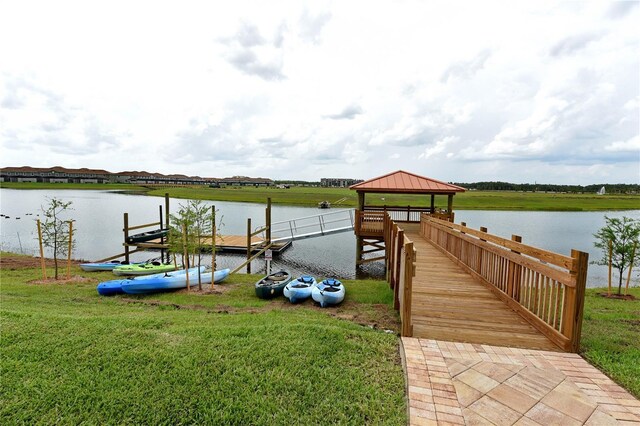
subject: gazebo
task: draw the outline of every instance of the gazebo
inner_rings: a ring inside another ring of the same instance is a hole
[[[454,221],[453,204],[453,198],[456,193],[465,192],[464,188],[434,179],[425,177],[401,170],[394,172],[350,186],[350,190],[355,190],[358,195],[358,206],[354,228],[357,239],[357,245],[356,262],[360,264],[382,259],[385,257],[362,258],[363,254],[375,252],[384,249],[383,221],[384,216],[388,213],[395,222],[420,222],[420,214],[430,214],[449,221]],[[366,205],[366,194],[409,194],[417,196],[430,196],[429,207],[397,206],[389,206],[376,200],[376,204]],[[447,209],[437,209],[435,205],[435,195],[447,195]],[[370,250],[364,251],[364,246],[372,246]]]

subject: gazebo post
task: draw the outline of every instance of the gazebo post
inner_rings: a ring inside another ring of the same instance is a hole
[[[435,213],[435,194],[430,194],[430,212],[431,214]]]
[[[453,222],[453,200],[454,194],[449,194],[448,197],[448,203],[447,212],[449,216],[451,222]]]

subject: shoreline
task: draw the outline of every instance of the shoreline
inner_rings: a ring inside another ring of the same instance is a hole
[[[289,189],[242,187],[211,188],[207,187],[165,187],[157,188],[144,186],[123,184],[45,184],[23,183],[0,183],[0,189],[29,190],[73,190],[114,191],[150,196],[161,197],[167,192],[171,198],[264,204],[267,198],[271,198],[272,204],[289,206],[314,207],[321,201],[329,201],[334,208],[353,208],[357,206],[356,193],[347,188],[293,187]],[[470,191],[457,195],[454,201],[454,211],[460,210],[567,212],[595,212],[640,210],[640,195],[632,194],[609,194],[605,195],[587,194],[498,191]],[[386,196],[366,199],[373,206],[391,205],[400,206],[427,206],[427,200],[404,195],[382,194]],[[446,196],[436,196],[436,207],[446,207]],[[334,200],[341,200],[337,204]]]

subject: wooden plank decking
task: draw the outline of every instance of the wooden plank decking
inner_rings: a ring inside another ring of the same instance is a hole
[[[556,351],[562,350],[499,299],[485,286],[455,264],[445,255],[425,239],[419,235],[417,226],[412,224],[402,224],[406,236],[413,241],[417,253],[416,266],[416,274],[413,280],[412,307],[413,337],[430,339]]]

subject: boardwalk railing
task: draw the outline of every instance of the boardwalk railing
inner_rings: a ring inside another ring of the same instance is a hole
[[[405,206],[407,207],[395,206],[366,206],[364,211],[358,210],[354,211],[356,215],[354,225],[356,235],[366,237],[382,237],[384,234],[384,221],[386,216],[389,216],[392,221],[399,222],[411,222],[416,223],[420,222],[421,216],[426,214],[439,219],[453,221],[454,213],[448,213],[437,209],[432,212],[430,208]]]
[[[413,335],[413,328],[411,316],[412,294],[412,284],[415,273],[415,268],[416,252],[413,242],[406,237],[403,230],[394,222],[388,213],[383,218],[383,224],[385,243],[385,252],[387,271],[387,280],[394,291],[394,309],[399,310],[401,321],[401,336],[410,337]]]
[[[490,288],[508,305],[560,347],[568,351],[577,352],[579,348],[588,262],[588,254],[573,249],[570,257],[561,255],[523,244],[519,242],[520,238],[515,236],[508,240],[486,233],[486,229],[476,230],[423,215],[421,219],[421,235],[438,247],[455,262]]]

